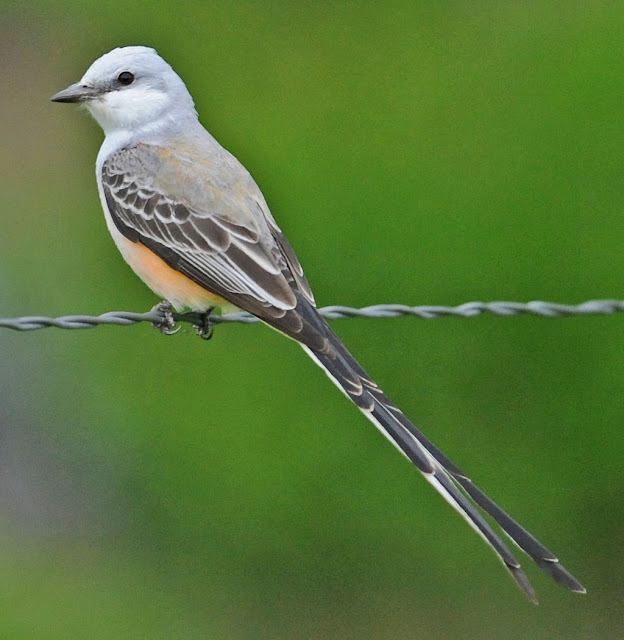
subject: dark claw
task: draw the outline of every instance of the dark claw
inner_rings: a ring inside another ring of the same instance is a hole
[[[201,318],[201,323],[193,325],[196,331],[197,335],[201,338],[205,340],[209,340],[213,335],[213,326],[209,319],[213,309],[211,308],[200,314]]]
[[[172,335],[177,333],[181,327],[176,328],[176,324],[172,310],[173,308],[171,303],[167,300],[163,300],[154,306],[151,310],[153,312],[158,312],[163,314],[164,316],[163,320],[159,322],[153,322],[152,326],[163,334],[166,335]]]

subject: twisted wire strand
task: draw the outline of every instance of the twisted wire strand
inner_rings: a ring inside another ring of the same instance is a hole
[[[326,306],[318,310],[327,319],[356,318],[395,318],[405,316],[412,316],[424,319],[431,319],[452,316],[466,318],[473,317],[486,313],[502,316],[511,316],[528,314],[551,318],[568,316],[607,315],[624,311],[624,300],[591,300],[576,305],[572,305],[540,301],[531,301],[526,303],[502,301],[484,302],[474,301],[455,306],[411,306],[399,304],[380,304],[357,308],[339,305]],[[112,311],[97,316],[85,315],[70,315],[58,317],[36,316],[25,316],[13,318],[0,318],[0,327],[21,331],[28,331],[52,327],[63,329],[86,329],[104,325],[128,326],[143,322],[161,324],[165,318],[164,313],[159,311],[140,313],[121,311]],[[215,324],[228,323],[238,323],[249,324],[260,322],[257,318],[245,312],[211,316],[210,322]],[[201,324],[202,316],[196,313],[172,314],[176,322],[185,322],[196,325]]]

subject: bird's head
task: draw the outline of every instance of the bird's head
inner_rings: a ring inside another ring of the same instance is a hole
[[[156,125],[163,120],[177,121],[196,116],[193,101],[183,82],[167,62],[160,57],[154,49],[141,46],[129,46],[115,49],[93,62],[80,81],[57,93],[51,97],[51,101],[82,104],[89,110],[106,134],[122,130],[136,130]]]

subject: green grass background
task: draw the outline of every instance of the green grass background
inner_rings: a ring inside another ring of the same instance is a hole
[[[474,319],[342,320],[332,324],[361,362],[412,419],[489,493],[551,548],[588,589],[586,597],[565,592],[525,561],[542,604],[536,608],[524,600],[488,549],[291,342],[264,327],[221,326],[206,344],[187,331],[166,339],[148,327],[0,334],[0,637],[12,640],[91,638],[260,640],[433,638],[590,640],[621,637],[624,620],[624,484],[623,319],[617,316],[562,319],[481,317]],[[78,109],[48,103],[49,95],[79,79],[91,61],[116,45],[154,45],[188,83],[205,126],[251,170],[305,267],[320,304],[454,304],[477,299],[578,301],[621,296],[624,277],[624,4],[617,2],[258,2],[159,2],[2,2],[0,27],[0,315],[98,313],[114,309],[147,310],[157,301],[123,263],[105,229],[92,171],[102,132]]]

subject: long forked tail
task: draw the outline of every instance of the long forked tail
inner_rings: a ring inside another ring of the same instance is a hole
[[[331,347],[318,352],[303,344],[304,350],[315,360],[337,386],[414,465],[445,499],[491,547],[521,589],[533,602],[538,603],[534,591],[519,563],[498,534],[493,529],[480,512],[479,508],[488,514],[499,526],[537,565],[560,585],[574,592],[585,593],[585,588],[558,561],[555,555],[490,499],[454,464],[414,426],[381,390],[362,368],[325,322],[324,335]]]

